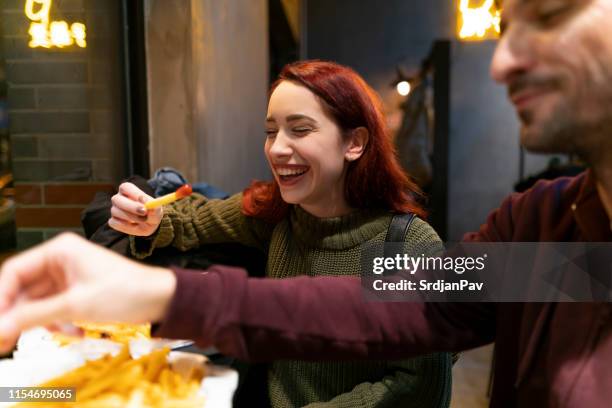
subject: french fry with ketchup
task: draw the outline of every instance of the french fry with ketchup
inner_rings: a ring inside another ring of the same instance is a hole
[[[168,194],[154,199],[149,201],[144,204],[145,209],[150,210],[161,206],[166,205],[183,198],[187,197],[192,194],[192,188],[190,184],[185,184],[179,188],[173,193]]]

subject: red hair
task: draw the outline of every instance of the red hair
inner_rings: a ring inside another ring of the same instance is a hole
[[[286,65],[271,88],[270,95],[282,81],[289,81],[305,87],[318,96],[324,108],[330,113],[344,133],[362,126],[369,131],[369,140],[360,158],[348,164],[345,183],[345,197],[349,206],[353,208],[385,209],[397,213],[411,212],[422,217],[426,216],[424,208],[416,201],[423,196],[418,186],[408,177],[399,164],[396,151],[386,127],[380,98],[355,71],[345,66],[330,62],[314,60],[296,62]],[[289,206],[282,198],[276,181],[267,182],[255,181],[243,192],[242,209],[243,214],[275,223],[286,216]]]

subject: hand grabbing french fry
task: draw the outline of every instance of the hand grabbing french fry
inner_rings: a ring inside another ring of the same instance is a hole
[[[92,243],[74,234],[65,233],[37,247],[24,252],[6,261],[0,271],[0,332],[3,342],[0,346],[0,352],[9,350],[15,343],[21,331],[36,326],[75,321],[106,322],[118,321],[132,323],[159,321],[163,316],[175,291],[176,279],[172,271],[163,268],[147,266],[128,259]]]

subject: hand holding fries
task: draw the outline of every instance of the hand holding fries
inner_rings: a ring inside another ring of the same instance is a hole
[[[130,235],[139,236],[148,236],[154,233],[157,229],[163,216],[163,207],[160,206],[152,209],[146,209],[144,204],[155,199],[145,193],[132,183],[127,182],[120,185],[117,193],[112,198],[111,217],[108,222],[109,226],[116,230]]]
[[[6,261],[0,271],[0,336],[3,342],[0,346],[0,352],[7,351],[14,345],[21,331],[36,326],[80,320],[95,322],[118,321],[136,323],[158,321],[163,317],[175,290],[176,279],[171,270],[148,266],[135,262],[94,244],[74,234],[65,233],[33,249],[24,252]]]

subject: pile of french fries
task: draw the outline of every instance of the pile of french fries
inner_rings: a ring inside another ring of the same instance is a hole
[[[75,387],[76,402],[44,402],[45,407],[116,408],[202,408],[205,400],[198,393],[205,368],[201,366],[181,375],[172,369],[168,361],[168,348],[157,350],[137,359],[132,359],[127,346],[115,357],[108,355],[97,360],[88,361],[85,365],[40,385],[40,387]],[[17,403],[15,407],[23,408],[30,407],[41,408],[41,402]]]

